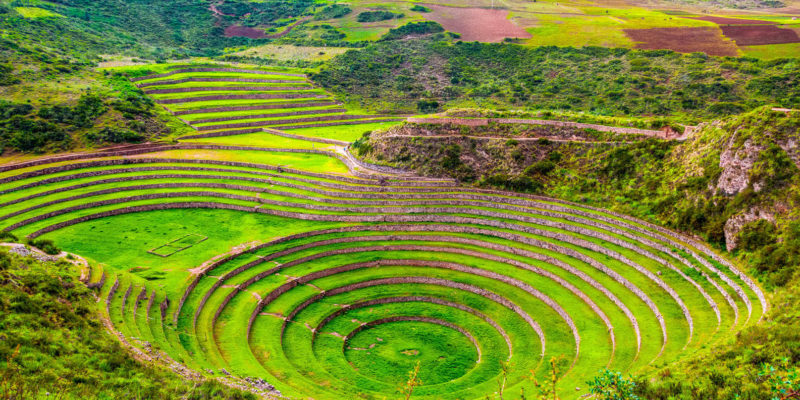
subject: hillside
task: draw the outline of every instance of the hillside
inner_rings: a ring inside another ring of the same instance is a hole
[[[800,396],[800,115],[800,6],[797,0],[670,0],[601,2],[570,0],[453,0],[381,2],[297,0],[0,0],[0,399],[537,400],[791,399]]]
[[[216,382],[180,376],[158,364],[134,358],[107,329],[101,317],[97,315],[96,292],[86,287],[78,278],[81,273],[77,266],[67,260],[55,261],[29,250],[17,250],[9,251],[5,248],[0,251],[0,324],[0,357],[3,361],[3,367],[0,371],[0,394],[7,399],[58,398],[62,399],[117,398],[122,393],[137,398],[207,399],[212,398],[241,399],[255,399],[255,395],[230,389]]]
[[[378,110],[435,111],[439,107],[523,108],[572,110],[604,115],[635,115],[680,116],[683,124],[743,112],[767,103],[794,108],[800,104],[798,73],[800,66],[794,58],[768,62],[750,58],[718,58],[696,53],[686,55],[664,51],[643,51],[594,47],[574,48],[539,47],[533,48],[518,45],[451,42],[436,40],[408,40],[383,42],[335,58],[312,77],[314,81],[354,102]],[[426,109],[426,103],[438,103],[430,110]]]

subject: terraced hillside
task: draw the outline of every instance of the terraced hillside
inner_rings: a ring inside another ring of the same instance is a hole
[[[328,126],[318,133],[288,137],[275,127],[322,123],[301,121],[307,114],[268,118],[263,114],[311,111],[349,117],[323,92],[308,85],[302,77],[263,71],[192,71],[178,67],[167,75],[135,82],[179,116],[205,132],[221,134],[235,128],[237,135],[194,139],[186,143],[144,145],[0,166],[0,220],[3,228],[25,237],[52,239],[66,250],[85,256],[93,266],[89,284],[100,287],[110,322],[132,344],[164,355],[202,373],[278,391],[289,398],[397,398],[397,390],[418,363],[421,383],[413,398],[478,399],[497,391],[504,370],[507,399],[531,391],[530,372],[541,379],[549,372],[551,358],[556,360],[563,399],[586,395],[585,381],[603,367],[632,372],[674,361],[757,322],[768,307],[761,289],[732,263],[698,241],[624,215],[549,198],[474,188],[362,164],[347,154]],[[258,124],[251,126],[219,126],[230,121]],[[237,81],[232,78],[269,80],[274,82]],[[353,121],[376,121],[355,115]]]
[[[199,132],[185,138],[214,137],[255,132],[259,132],[264,128],[291,129],[395,121],[400,118],[391,116],[351,114],[323,90],[316,88],[307,80],[304,74],[276,70],[217,67],[197,67],[190,65],[178,65],[168,68],[168,72],[132,78],[136,85],[175,115]]]

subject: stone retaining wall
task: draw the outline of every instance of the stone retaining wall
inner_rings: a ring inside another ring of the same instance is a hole
[[[125,307],[128,299],[132,291],[133,287],[133,283],[131,283],[128,287],[122,298],[120,311],[121,315],[125,315]]]
[[[274,126],[271,128],[283,130],[299,129],[308,128],[323,127],[343,125],[353,125],[373,123],[387,122],[402,121],[404,118],[380,118],[376,119],[365,120],[351,121],[341,121],[325,123],[295,125],[297,124],[288,125],[284,125]]]
[[[105,272],[104,270],[99,281],[92,283],[91,282],[86,284],[87,288],[91,289],[102,288],[105,284],[106,279],[107,277]]]
[[[375,164],[366,162],[360,159],[354,155],[350,152],[350,146],[348,143],[344,150],[345,154],[352,162],[361,167],[365,169],[378,171],[383,173],[392,174],[408,174],[411,172],[400,169],[392,167]]]
[[[538,323],[526,312],[519,306],[505,298],[487,290],[474,286],[439,278],[425,277],[391,277],[359,282],[347,286],[352,290],[368,287],[397,284],[422,284],[446,287],[469,292],[491,300],[509,309],[521,317],[536,332],[539,337],[541,345],[541,355],[544,355],[546,347],[545,337],[542,329]],[[249,339],[253,322],[263,308],[268,303],[265,296],[256,308],[256,311],[252,314],[248,323],[247,334]],[[285,291],[299,284],[299,279],[284,285],[288,285],[286,289],[275,289]],[[325,270],[324,272],[330,272],[330,270]]]
[[[369,307],[376,305],[400,303],[413,302],[421,302],[435,304],[457,309],[465,312],[480,318],[492,326],[505,341],[509,352],[509,360],[513,354],[513,347],[510,338],[503,328],[495,321],[488,316],[479,311],[461,304],[454,302],[434,297],[422,296],[398,296],[396,297],[387,297],[364,301],[352,304],[346,305],[323,318],[312,331],[312,346],[322,328],[335,318],[351,310]],[[282,326],[281,336],[282,338],[288,321],[293,319],[296,314],[308,305],[294,309]],[[326,291],[323,295],[328,296],[349,292],[351,290],[341,290],[346,287],[340,287]]]
[[[364,185],[375,185],[375,188],[369,187],[365,190],[380,190],[380,186],[384,186],[389,182],[377,180],[374,175],[355,172],[353,174],[363,178],[354,178],[338,175],[311,172],[286,167],[282,167],[263,164],[213,160],[161,158],[130,158],[122,159],[90,161],[46,168],[0,179],[0,185],[19,180],[78,169],[104,166],[155,163],[196,164],[222,165],[227,166],[260,169],[333,180]],[[271,151],[293,153],[308,153],[332,156],[343,161],[347,165],[352,166],[344,156],[327,151],[312,149],[282,149],[260,148],[241,146],[230,146],[195,144],[184,144],[176,147],[176,149],[207,149],[230,150]],[[398,187],[430,187],[433,191],[435,186],[442,186],[442,181],[431,181],[424,178],[410,177],[392,177],[391,185]],[[37,185],[26,184],[18,187],[1,190],[0,194],[5,194]],[[63,181],[65,177],[55,177],[39,181],[39,184]],[[85,173],[81,177],[102,175],[107,174],[104,170]],[[149,170],[168,169],[178,169],[176,168],[153,167]],[[257,171],[241,171],[252,174],[264,174]],[[291,177],[302,182],[304,178]],[[448,190],[448,188],[443,188],[439,190]],[[305,179],[311,183],[316,182]],[[79,173],[72,176],[78,177]],[[271,175],[277,177],[282,175]]]
[[[327,98],[328,96],[324,94],[286,93],[278,93],[274,94],[241,94],[219,95],[200,96],[180,98],[178,99],[155,99],[156,103],[163,104],[174,104],[205,101],[228,100],[246,100],[269,99],[283,99],[306,98]]]
[[[206,113],[243,111],[269,109],[293,108],[314,107],[341,105],[341,103],[330,101],[325,102],[285,102],[273,104],[271,103],[261,105],[245,106],[237,106],[217,107],[186,110],[181,110],[173,111],[172,114],[176,116]]]
[[[385,214],[401,211],[406,214],[423,213],[450,213],[467,214],[502,219],[508,219],[551,227],[577,233],[584,236],[594,237],[630,250],[658,262],[676,272],[685,280],[693,284],[709,303],[720,321],[719,311],[716,304],[699,284],[665,260],[639,247],[605,234],[573,225],[536,218],[485,210],[464,208],[417,207],[406,207],[401,210],[394,208],[376,207],[368,209],[318,205],[314,204],[299,204],[288,202],[276,201],[216,192],[186,192],[184,193],[157,193],[84,204],[55,211],[28,219],[9,226],[7,230],[13,230],[25,225],[55,216],[78,210],[112,204],[149,199],[179,197],[219,197],[231,199],[259,202],[278,206],[303,208],[320,211],[339,212],[371,212]],[[525,227],[526,231],[533,234],[576,245],[611,257],[633,268],[650,279],[672,296],[684,312],[690,328],[690,337],[693,330],[693,326],[691,314],[676,292],[659,277],[637,263],[618,253],[607,248],[579,238],[546,230],[529,227]]]
[[[215,118],[211,118],[194,120],[189,122],[191,124],[218,122],[246,119],[266,118],[277,117],[282,117],[300,115],[307,115],[331,113],[345,113],[347,110],[343,108],[331,108],[329,109],[303,110],[302,111],[286,112],[263,114],[254,114],[231,116]]]
[[[267,128],[265,128],[262,130],[273,135],[294,139],[309,141],[328,144],[335,145],[343,146],[347,146],[350,144],[347,142],[333,139],[313,137],[297,135],[284,132]]]
[[[372,321],[366,323],[357,327],[346,336],[343,341],[343,350],[347,347],[352,337],[365,329],[375,326],[388,323],[397,322],[421,322],[434,324],[446,327],[457,331],[466,337],[472,342],[476,349],[478,357],[476,363],[480,362],[482,358],[482,354],[481,349],[477,341],[472,334],[465,329],[457,325],[436,318],[420,316],[391,316]]]
[[[170,301],[167,294],[165,297],[163,301],[159,304],[159,308],[161,315],[162,324],[164,323],[163,322],[166,317],[166,313],[169,307]]]
[[[225,68],[212,68],[205,67],[201,68],[186,68],[178,69],[165,73],[149,75],[141,77],[128,78],[133,82],[134,82],[171,76],[176,74],[194,72],[226,72],[245,73],[269,75],[294,76],[299,77],[305,77],[306,75],[302,74],[268,71],[247,69]]]
[[[155,94],[172,94],[179,93],[202,92],[224,92],[247,91],[303,91],[314,90],[315,88],[307,84],[294,86],[241,86],[197,87],[188,87],[144,90],[146,94],[150,95]]]
[[[329,115],[314,117],[310,117],[282,119],[263,121],[221,124],[205,126],[193,126],[194,129],[201,131],[221,129],[244,128],[248,127],[269,126],[291,123],[302,123],[307,122],[349,120],[360,119],[374,117],[374,115],[357,115],[339,114],[337,115]],[[208,136],[195,135],[183,137],[185,138],[206,137],[210,137],[213,133]]]
[[[148,300],[146,311],[146,317],[149,322],[150,319],[150,310],[152,309],[155,299],[156,295],[156,291],[152,290],[151,294]]]
[[[240,82],[263,83],[291,83],[302,82],[304,81],[292,80],[264,79],[247,78],[221,77],[187,77],[189,78],[167,80],[163,80],[138,84],[135,86],[142,88],[154,86],[178,84],[190,82]]]

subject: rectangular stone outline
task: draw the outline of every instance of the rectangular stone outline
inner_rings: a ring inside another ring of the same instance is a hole
[[[160,257],[165,258],[184,250],[189,248],[204,241],[209,237],[194,233],[188,233],[186,234],[154,248],[146,252]],[[172,247],[171,244],[193,235],[202,237],[202,239],[195,243],[183,247],[177,248],[177,250],[167,254],[162,254],[155,252],[159,249],[166,247]]]

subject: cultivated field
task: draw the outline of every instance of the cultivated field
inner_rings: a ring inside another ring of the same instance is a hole
[[[715,55],[752,55],[763,58],[764,50],[751,46],[795,42],[789,31],[800,27],[800,12],[795,8],[731,10],[691,4],[646,4],[630,2],[596,3],[590,2],[546,0],[542,1],[499,0],[447,1],[442,0],[419,3],[431,11],[423,12],[410,10],[415,3],[405,2],[377,3],[362,1],[348,2],[354,12],[341,18],[307,22],[309,27],[333,26],[345,34],[348,41],[377,40],[390,29],[411,22],[431,20],[441,23],[445,29],[460,34],[463,41],[499,42],[507,38],[516,38],[518,43],[540,46],[592,46],[669,49],[681,52],[700,51]],[[404,15],[400,18],[372,23],[358,23],[355,16],[361,11],[385,10]]]
[[[136,77],[134,82],[198,133],[177,143],[123,146],[98,152],[32,160],[0,166],[0,219],[3,227],[23,237],[52,239],[68,251],[86,256],[93,268],[87,283],[99,287],[112,325],[135,346],[159,352],[206,375],[274,388],[293,399],[392,398],[410,370],[419,363],[421,384],[413,398],[478,399],[497,390],[497,379],[507,364],[507,395],[531,392],[530,373],[544,379],[554,358],[565,399],[587,394],[584,382],[604,366],[630,373],[663,364],[728,338],[759,320],[768,307],[761,289],[737,266],[694,239],[624,215],[550,198],[466,187],[447,180],[429,179],[358,161],[344,147],[363,132],[395,123],[396,118],[349,114],[325,92],[310,85],[299,71],[183,65],[172,65],[157,76]]]

